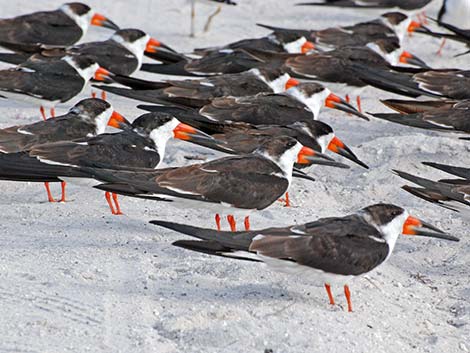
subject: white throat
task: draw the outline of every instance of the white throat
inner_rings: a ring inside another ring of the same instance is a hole
[[[317,93],[312,96],[308,97],[301,91],[296,87],[292,87],[286,91],[286,93],[301,102],[307,106],[309,110],[313,113],[313,119],[317,121],[321,109],[325,103],[325,99],[329,96],[331,92],[329,89],[325,88],[320,92]]]
[[[368,42],[367,47],[384,58],[388,63],[395,66],[399,64],[399,60],[401,53],[401,48],[397,48],[392,52],[388,53],[384,51],[381,47],[374,43],[369,43]]]
[[[289,79],[290,79],[290,75],[286,73],[284,74],[272,81],[268,81],[261,73],[258,69],[255,68],[250,70],[253,74],[270,87],[274,93],[280,93],[285,91],[286,89],[286,85]]]
[[[82,37],[85,35],[88,29],[94,14],[92,10],[91,10],[87,13],[81,16],[80,16],[73,12],[67,4],[63,4],[59,9],[69,17],[81,28],[82,32]]]
[[[294,165],[297,159],[298,154],[302,148],[301,144],[297,142],[295,146],[288,150],[283,153],[280,157],[276,156],[272,156],[267,153],[261,153],[264,157],[274,162],[282,171],[283,175],[288,181],[289,187],[292,180],[292,174]]]
[[[113,112],[113,108],[109,107],[104,111],[96,117],[96,127],[95,134],[98,135],[104,133]]]
[[[96,63],[93,64],[88,67],[83,69],[78,66],[75,62],[73,58],[74,57],[67,56],[62,59],[62,60],[66,61],[69,65],[73,67],[80,76],[87,82],[93,77],[96,71],[99,67],[100,66]]]
[[[303,46],[307,41],[305,37],[302,37],[297,40],[292,42],[283,44],[283,47],[286,52],[293,54],[297,54],[302,53],[302,48]]]
[[[163,160],[165,153],[168,140],[172,138],[174,135],[173,129],[174,130],[180,122],[176,119],[172,119],[172,120],[165,124],[151,131],[149,135],[150,139],[154,142],[157,152],[160,157],[160,162]],[[159,166],[157,165],[155,168]]]
[[[111,41],[112,40],[125,48],[133,54],[136,58],[138,62],[138,66],[136,70],[137,72],[141,67],[142,65],[144,52],[148,41],[149,41],[150,37],[151,36],[147,35],[133,42],[129,42],[123,39],[120,35],[116,34],[111,37]]]
[[[327,149],[330,143],[335,136],[334,133],[328,133],[330,134],[320,136],[317,140],[321,148],[321,152],[324,153]]]
[[[389,252],[386,259],[387,260],[390,256],[393,251],[396,244],[397,239],[402,233],[404,224],[407,219],[409,215],[406,210],[404,213],[395,218],[387,224],[383,225],[373,225],[383,234],[383,238],[389,246]]]

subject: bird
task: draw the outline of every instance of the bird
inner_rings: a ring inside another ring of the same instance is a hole
[[[382,14],[376,19],[347,26],[339,27],[341,26],[331,27],[319,30],[302,30],[282,28],[261,24],[256,25],[273,31],[273,34],[288,33],[295,34],[298,36],[304,36],[307,40],[312,41],[314,46],[318,45],[324,47],[332,49],[343,46],[363,46],[381,39],[381,40],[394,39],[401,43],[407,33],[411,34],[422,26],[421,24],[415,21],[406,15],[400,12],[387,12]]]
[[[405,11],[412,12],[425,8],[432,0],[322,0],[315,2],[307,2],[295,4],[298,6],[319,6],[348,8],[363,9],[397,9],[401,11]]]
[[[468,177],[469,169],[460,168],[458,172],[464,172],[468,178],[462,179],[443,179],[435,181],[420,177],[398,170],[393,170],[397,175],[406,180],[418,185],[417,187],[406,185],[401,188],[415,196],[445,208],[456,212],[464,216],[470,220],[470,180]],[[432,163],[422,163],[445,171],[457,169],[455,167]]]
[[[23,63],[14,68],[0,71],[0,98],[7,98],[31,103],[35,105],[39,105],[41,114],[44,120],[46,120],[45,108],[50,108],[52,117],[55,115],[54,108],[57,104],[68,102],[82,92],[88,82],[92,78],[99,81],[104,81],[104,76],[110,73],[107,70],[100,68],[98,64],[89,58],[80,56],[66,56],[62,58],[53,58],[45,59],[36,55],[34,55]]]
[[[340,139],[335,134],[331,126],[319,120],[295,121],[287,125],[255,125],[243,122],[230,123],[224,122],[220,123],[208,119],[204,120],[200,119],[198,120],[188,120],[188,123],[213,137],[216,141],[204,140],[199,141],[203,146],[216,149],[222,152],[233,154],[247,154],[252,153],[262,144],[264,140],[279,136],[290,136],[296,139],[303,145],[323,154],[328,150],[340,155],[359,165],[364,168],[368,169],[368,166],[358,158],[350,148]],[[321,164],[340,167],[346,167],[342,164],[331,163],[323,158],[318,161]],[[161,112],[171,112],[171,108],[161,107]],[[159,111],[157,107],[154,111]]]
[[[249,231],[230,232],[213,230],[159,220],[150,221],[150,223],[162,227],[200,239],[201,240],[180,240],[173,242],[174,246],[207,254],[237,259],[261,262],[276,271],[317,279],[323,282],[331,305],[336,304],[330,287],[337,283],[343,283],[349,313],[353,311],[350,291],[348,283],[354,278],[367,274],[386,262],[390,257],[400,234],[430,237],[452,241],[459,241],[459,239],[440,230],[431,225],[412,216],[404,208],[391,204],[376,204],[364,208],[355,213],[342,217],[333,217],[323,218],[300,225]]]
[[[347,101],[350,95],[356,95],[358,110],[361,111],[361,105],[360,94],[365,87],[375,83],[362,78],[374,77],[375,72],[404,70],[388,62],[395,55],[387,55],[393,53],[398,53],[399,45],[396,43],[391,45],[389,41],[378,40],[370,47],[341,47],[327,52],[317,53],[313,53],[309,55],[293,55],[273,54],[267,55],[261,51],[247,50],[251,55],[261,61],[271,62],[273,66],[280,67],[284,72],[288,72],[293,78],[314,80],[324,84],[332,88],[332,90],[346,96]],[[420,62],[418,58],[412,56],[413,60]]]
[[[231,0],[206,0],[202,2],[204,2],[211,5],[217,5],[217,7],[216,11],[209,16],[205,24],[204,28],[204,32],[208,32],[213,19],[220,13],[222,9],[222,5],[229,5],[233,6],[237,5],[237,3]],[[191,2],[191,20],[190,33],[190,37],[195,37],[195,8],[196,0],[190,0]],[[201,1],[203,0],[198,0]]]
[[[164,157],[167,141],[173,137],[189,141],[198,141],[198,139],[213,139],[207,135],[190,126],[180,123],[174,116],[164,113],[146,113],[135,119],[131,125],[128,121],[119,121],[119,127],[123,131],[116,133],[104,133],[93,136],[36,145],[25,151],[16,154],[0,155],[0,179],[26,181],[41,181],[45,179],[51,182],[63,182],[70,181],[87,186],[99,184],[82,171],[80,167],[109,168],[124,170],[128,168],[157,168]],[[105,197],[112,213],[121,216],[122,212],[116,194],[106,193]],[[65,192],[60,200],[65,202]],[[110,202],[112,197],[114,205]]]
[[[0,19],[0,46],[13,50],[13,51],[28,52],[31,45],[36,49],[37,44],[51,46],[69,46],[74,44],[80,40],[86,33],[90,24],[116,30],[120,28],[103,15],[96,13],[88,6],[82,3],[76,2],[73,2],[64,4],[56,10],[50,11],[37,12],[8,19]]]
[[[372,114],[374,117],[403,125],[430,130],[444,131],[449,132],[455,132],[470,133],[470,100],[464,100],[451,103],[444,101],[435,102],[434,106],[430,107],[426,107],[424,111],[412,112],[403,114],[391,113],[384,113]],[[415,106],[421,106],[418,101]],[[426,101],[423,105],[429,104]],[[392,102],[389,106],[395,104]]]
[[[290,75],[279,70],[272,70],[255,68],[245,72],[234,74],[228,74],[200,79],[176,80],[172,80],[157,82],[134,79],[124,78],[120,76],[111,75],[109,79],[124,85],[128,85],[131,89],[119,87],[97,85],[96,87],[111,93],[135,99],[141,101],[160,104],[169,102],[199,108],[211,102],[214,98],[228,96],[232,96],[236,97],[241,96],[254,95],[261,92],[280,93],[299,84],[299,81],[290,77]]]
[[[100,99],[89,98],[80,101],[76,104],[65,114],[55,118],[26,125],[17,125],[2,129],[0,129],[0,158],[4,158],[6,154],[13,154],[30,150],[38,145],[62,141],[66,141],[103,134],[107,125],[117,128],[128,122],[122,115],[115,111],[109,103]],[[49,182],[45,179],[45,185],[49,202],[55,202],[50,190]],[[62,183],[62,194],[61,201],[65,201],[65,183]]]
[[[118,30],[108,39],[104,41],[90,42],[67,47],[44,48],[39,46],[36,54],[40,54],[44,57],[84,56],[88,57],[98,64],[103,68],[108,70],[115,74],[130,76],[140,69],[143,60],[144,52],[154,53],[161,48],[168,50],[173,50],[166,45],[150,36],[141,30],[132,28],[128,28]],[[12,53],[0,53],[0,61],[16,64],[20,64],[27,60],[31,55],[28,53],[24,54]]]
[[[309,41],[301,34],[290,32],[275,32],[265,37],[250,39],[245,39],[222,46],[195,49],[193,53],[197,55],[204,56],[214,52],[227,51],[238,49],[244,49],[248,48],[274,52],[294,53],[293,54],[301,53],[305,54],[315,49],[315,45]]]
[[[352,114],[365,120],[369,120],[367,116],[359,112],[345,101],[320,84],[312,82],[298,84],[283,93],[276,94],[268,93],[260,93],[254,96],[236,97],[223,97],[214,99],[211,103],[204,106],[198,110],[193,108],[184,106],[170,107],[139,105],[138,108],[150,111],[168,110],[177,115],[186,122],[203,119],[202,121],[209,119],[215,122],[244,122],[256,125],[287,125],[297,121],[304,121],[317,120],[323,105],[331,109],[337,109]]]
[[[102,190],[135,197],[170,202],[183,207],[207,208],[215,213],[216,226],[220,228],[221,214],[228,213],[227,218],[232,230],[237,228],[234,214],[245,214],[244,224],[246,229],[250,228],[249,213],[256,210],[262,210],[268,207],[278,200],[288,189],[291,183],[294,163],[310,165],[310,159],[316,160],[316,151],[302,145],[292,137],[286,136],[278,136],[265,141],[254,153],[245,155],[225,157],[202,163],[181,167],[152,170],[121,171],[112,169],[92,168],[85,170],[96,179],[100,180],[104,183],[95,187]]]

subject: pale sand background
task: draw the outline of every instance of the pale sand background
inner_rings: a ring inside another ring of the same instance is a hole
[[[342,215],[378,201],[393,202],[463,238],[459,244],[424,239],[400,238],[391,261],[369,276],[371,280],[359,279],[352,284],[354,314],[344,313],[345,301],[340,287],[333,288],[340,307],[330,308],[322,284],[271,272],[259,265],[205,256],[172,247],[170,242],[185,237],[147,224],[150,219],[164,219],[213,227],[213,216],[203,211],[179,210],[167,205],[121,197],[125,217],[111,216],[100,191],[69,187],[70,202],[66,204],[47,204],[42,184],[0,182],[0,352],[263,352],[266,348],[277,352],[465,352],[470,350],[470,246],[468,224],[455,214],[419,200],[400,190],[403,181],[389,173],[393,167],[434,178],[446,176],[418,164],[425,160],[469,166],[469,145],[450,134],[429,133],[375,120],[368,123],[326,110],[322,116],[371,168],[368,172],[353,165],[349,171],[321,168],[312,172],[319,180],[315,183],[295,182],[291,191],[294,207],[286,210],[280,203],[251,218],[255,228],[309,221],[326,216]],[[215,21],[212,33],[189,39],[189,7],[186,1],[87,1],[121,26],[139,27],[178,50],[189,51],[194,47],[221,44],[248,37],[261,36],[269,32],[255,26],[255,22],[294,27],[314,28],[353,23],[366,18],[363,14],[334,10],[324,11],[290,6],[294,1],[268,0],[240,0],[241,6],[225,9]],[[434,66],[470,67],[469,56],[455,59],[451,56],[464,48],[450,43],[442,58],[434,57],[439,41],[417,35],[405,46]],[[0,126],[37,121],[38,110],[10,101],[0,101]],[[1,0],[1,18],[59,6],[61,1]],[[174,166],[186,163],[184,155],[201,155],[213,159],[214,153],[179,142],[171,142],[165,162]],[[363,96],[366,111],[387,111],[377,100],[394,96],[368,88]],[[139,113],[133,101],[111,96],[111,101],[117,109],[133,120]],[[106,39],[112,32],[93,27],[85,40]],[[213,8],[200,4],[200,14],[208,14]],[[199,29],[205,20],[199,17]],[[437,13],[435,5],[429,13]],[[157,79],[156,75],[142,75]]]

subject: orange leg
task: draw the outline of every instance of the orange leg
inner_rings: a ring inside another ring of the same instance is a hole
[[[118,199],[118,195],[115,193],[113,193],[111,194],[115,205],[116,209],[115,215],[123,215],[122,211],[121,211]]]
[[[66,202],[66,182],[62,181],[61,184],[61,191],[62,195],[60,200],[57,202]]]
[[[324,285],[328,295],[330,304],[333,305],[335,305],[335,303],[331,290],[331,286],[329,284],[325,283]]]
[[[107,99],[107,95],[105,91],[102,91],[101,93],[101,97],[104,101],[105,100]]]
[[[345,97],[346,102],[349,103],[350,103],[350,96],[347,94]]]
[[[92,98],[96,98],[96,92],[92,91],[91,94]]]
[[[249,216],[246,216],[244,220],[245,230],[248,231],[250,230],[250,221]]]
[[[40,112],[42,116],[43,120],[47,120],[47,116],[46,116],[44,107],[42,106],[40,106]]]
[[[291,206],[290,201],[289,192],[286,192],[285,195],[285,207],[289,207]]]
[[[215,217],[216,224],[218,232],[219,231],[221,231],[221,219],[220,214],[216,214]]]
[[[236,223],[235,219],[233,215],[228,215],[227,218],[228,223],[229,221],[230,227],[232,232],[236,232]]]
[[[44,183],[46,190],[48,198],[48,201],[51,202],[56,202],[56,201],[53,197],[50,189],[50,185],[49,182],[44,182]]]
[[[55,117],[55,109],[54,108],[50,108],[50,111],[51,117]]]
[[[105,197],[112,214],[114,215],[116,214],[116,210],[115,212],[114,207],[111,200],[111,193],[109,192],[105,192]]]
[[[347,300],[348,306],[348,312],[352,312],[353,310],[352,311],[351,295],[350,290],[348,286],[349,285],[344,285],[344,290],[345,296]]]
[[[445,37],[442,41],[440,46],[436,54],[436,55],[441,56],[442,54],[443,49],[446,43],[446,39]]]
[[[285,202],[284,208],[285,207],[289,207],[291,206],[290,201],[289,194],[287,191],[285,194],[285,198],[281,198],[277,201],[284,202]]]
[[[357,96],[356,99],[358,110],[361,114],[362,112],[361,97],[359,96]]]

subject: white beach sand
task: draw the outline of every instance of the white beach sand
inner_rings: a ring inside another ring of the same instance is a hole
[[[404,182],[390,172],[395,168],[436,179],[446,175],[421,165],[420,161],[433,161],[469,167],[470,144],[451,134],[430,133],[373,119],[368,122],[326,110],[320,118],[333,126],[338,134],[371,169],[367,171],[353,165],[349,171],[320,167],[312,171],[318,182],[295,181],[291,191],[294,207],[287,209],[279,203],[251,217],[253,228],[300,223],[327,216],[344,215],[376,202],[390,202],[404,206],[414,214],[462,238],[460,244],[401,236],[391,260],[365,279],[361,277],[351,284],[354,313],[347,313],[341,287],[333,288],[338,306],[330,307],[322,284],[273,272],[258,264],[240,262],[197,254],[170,246],[172,241],[186,237],[148,224],[148,220],[161,219],[214,227],[213,216],[204,211],[182,210],[165,204],[121,197],[124,217],[111,216],[101,192],[69,185],[69,203],[48,204],[42,184],[0,182],[0,352],[42,353],[47,352],[268,352],[468,352],[470,348],[470,225],[456,214],[415,198],[400,189]],[[186,1],[140,0],[95,1],[86,2],[123,27],[138,27],[179,50],[188,51],[195,47],[218,45],[244,38],[264,35],[269,32],[255,26],[256,22],[297,28],[320,28],[354,23],[367,18],[359,13],[298,7],[290,0],[239,0],[240,6],[227,8],[215,19],[211,33],[189,39],[189,6]],[[469,56],[456,59],[452,56],[465,48],[449,42],[442,58],[434,56],[440,41],[415,34],[404,46],[433,66],[470,68]],[[0,103],[0,127],[38,121],[39,110],[3,99]],[[1,18],[58,7],[62,1],[1,0]],[[183,156],[198,155],[214,159],[215,153],[185,143],[171,141],[165,161],[166,166],[188,163]],[[394,95],[368,88],[364,94],[365,111],[386,112],[379,101]],[[141,114],[134,101],[110,95],[110,103],[131,120]],[[112,32],[92,27],[85,40],[105,40]],[[214,7],[199,4],[198,13],[206,16]],[[157,75],[139,73],[140,78],[159,79]],[[203,27],[204,16],[198,16],[198,29]],[[58,113],[65,112],[69,106],[58,107]],[[436,14],[436,5],[428,13]]]

